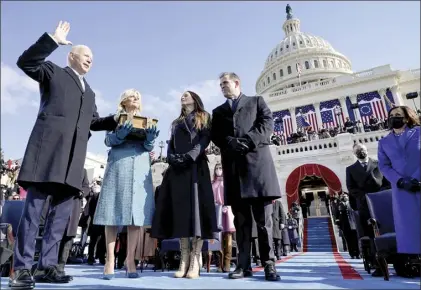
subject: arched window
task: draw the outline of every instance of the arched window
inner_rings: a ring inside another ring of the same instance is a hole
[[[291,66],[288,66],[287,68],[288,74],[291,74],[292,73]]]
[[[271,78],[267,77],[267,83],[270,84],[270,79]]]
[[[310,68],[309,62],[307,61],[305,61],[305,68],[308,69]]]
[[[327,61],[325,60],[323,60],[323,67],[326,68],[327,66]]]
[[[273,80],[276,80],[276,73],[273,73]]]
[[[280,77],[283,77],[283,69],[280,69]]]
[[[320,67],[319,66],[318,60],[314,60],[314,67],[316,68]]]

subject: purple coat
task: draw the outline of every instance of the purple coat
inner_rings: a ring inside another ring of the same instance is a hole
[[[412,193],[402,189],[397,188],[397,183],[400,178],[405,177],[411,177],[420,180],[420,126],[408,129],[399,137],[391,133],[379,141],[378,154],[379,168],[386,178],[391,182],[392,188],[393,211],[397,241],[398,253],[413,254],[421,254],[421,220],[420,216],[421,200],[421,196],[420,192]]]

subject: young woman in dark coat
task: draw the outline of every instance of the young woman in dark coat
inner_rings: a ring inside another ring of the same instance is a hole
[[[186,91],[181,97],[181,114],[172,124],[170,140],[168,144],[167,158],[169,165],[160,188],[156,203],[156,209],[152,226],[152,237],[160,239],[180,238],[181,260],[179,270],[175,273],[175,277],[198,278],[200,269],[200,261],[203,239],[214,239],[214,233],[218,232],[215,206],[208,161],[205,151],[210,142],[210,131],[211,121],[210,114],[204,110],[203,104],[199,96],[191,91]],[[192,241],[190,246],[190,237]]]

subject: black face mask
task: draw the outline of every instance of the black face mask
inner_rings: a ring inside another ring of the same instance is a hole
[[[390,117],[388,121],[389,125],[388,123],[390,129],[398,129],[402,128],[405,124],[404,117]]]
[[[356,157],[359,159],[365,159],[367,157],[367,153],[366,152],[362,150],[358,150],[356,153]]]

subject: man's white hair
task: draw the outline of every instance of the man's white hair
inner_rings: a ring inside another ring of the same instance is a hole
[[[67,65],[70,66],[71,66],[71,54],[78,54],[80,50],[85,49],[86,49],[90,51],[92,50],[87,46],[85,45],[74,45],[69,53],[68,52],[67,59]]]

